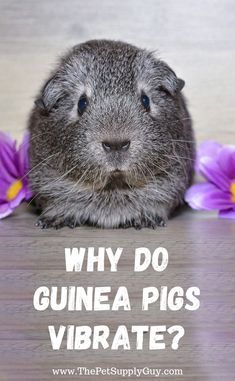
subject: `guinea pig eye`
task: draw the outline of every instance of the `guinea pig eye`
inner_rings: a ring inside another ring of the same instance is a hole
[[[78,112],[81,116],[83,114],[86,109],[88,105],[88,100],[86,96],[87,95],[82,95],[79,100],[78,103]]]
[[[146,111],[149,111],[150,109],[150,100],[148,96],[144,94],[142,94],[141,97],[141,102]]]

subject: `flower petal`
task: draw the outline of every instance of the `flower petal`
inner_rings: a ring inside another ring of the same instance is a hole
[[[215,159],[222,146],[218,143],[213,141],[206,141],[202,143],[201,144],[197,151],[197,156],[196,160],[195,169],[198,173],[199,172],[199,168],[198,168],[200,160],[204,157],[209,157]]]
[[[219,213],[219,216],[222,218],[235,219],[235,210],[233,209],[229,209],[225,210],[221,210]]]
[[[185,195],[185,200],[193,209],[202,210],[215,210],[228,209],[233,208],[233,204],[231,200],[231,196],[230,193],[223,192],[214,185],[209,183],[204,183],[200,184],[197,184],[190,187],[187,191]]]
[[[32,198],[34,194],[31,190],[28,184],[25,186],[25,200],[28,201]]]
[[[32,197],[32,193],[28,186],[28,182],[27,173],[29,165],[28,155],[29,141],[29,136],[27,133],[25,136],[22,143],[17,151],[16,147],[16,143],[11,137],[6,134],[0,132],[0,219],[10,214],[24,199],[28,199]],[[16,184],[21,180],[21,185],[19,189],[13,185]],[[11,191],[10,197],[7,192]],[[10,198],[10,202],[8,199]]]
[[[0,219],[2,219],[6,217],[12,213],[13,211],[8,203],[3,203],[5,204],[0,204]]]
[[[16,145],[16,142],[12,139],[10,135],[6,133],[0,131],[0,141],[5,144],[5,143],[12,147],[12,148],[14,147],[15,149]]]
[[[231,145],[226,145],[228,146],[225,146],[219,151],[217,160],[221,170],[225,173],[225,175],[229,177],[231,180],[235,180],[235,146]]]
[[[214,184],[223,191],[228,192],[230,187],[231,181],[229,177],[222,171],[215,158],[208,157],[204,156],[204,158],[203,156],[198,164],[198,168],[201,174],[210,182]]]
[[[7,193],[9,189],[9,188],[15,181],[15,179],[14,179],[10,182],[4,181],[4,179],[0,179],[0,203],[6,202],[8,203],[7,197]]]
[[[29,152],[28,154],[29,148],[29,135],[30,134],[26,133],[20,146],[18,152],[18,168],[21,175],[21,177],[25,176],[29,168]]]
[[[29,133],[25,133],[23,140],[19,148],[18,155],[18,166],[20,174],[21,174],[21,178],[23,181],[25,193],[25,199],[28,200],[33,196],[33,192],[31,190],[29,186],[28,176],[27,176],[29,169]]]
[[[16,178],[11,175],[10,174],[6,168],[2,165],[1,160],[0,163],[0,182],[2,181],[6,183],[10,184],[14,181],[15,181]]]
[[[19,206],[21,202],[25,199],[25,188],[22,188],[20,192],[18,193],[14,199],[9,202],[11,208],[14,209]]]
[[[214,141],[203,141],[205,142],[201,143],[198,149],[198,153],[199,157],[202,157],[207,156],[213,158],[216,156],[222,147],[222,145]]]
[[[0,135],[0,171],[1,177],[4,173],[8,172],[11,176],[17,178],[18,174],[16,163],[16,158],[17,154],[16,147],[16,142],[12,140],[7,136],[2,133]]]

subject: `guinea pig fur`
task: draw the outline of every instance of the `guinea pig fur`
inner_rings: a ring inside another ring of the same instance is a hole
[[[169,216],[183,201],[183,196],[192,179],[195,145],[191,120],[182,91],[184,83],[165,62],[155,57],[152,53],[123,42],[104,40],[93,40],[75,46],[63,57],[39,93],[29,119],[30,147],[30,183],[35,195],[36,204],[41,207],[41,214],[36,224],[42,228],[67,226],[72,227],[86,224],[106,228],[131,227],[135,228],[164,226]]]

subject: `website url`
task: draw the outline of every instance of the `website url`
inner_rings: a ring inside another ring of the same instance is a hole
[[[117,376],[121,377],[126,378],[134,376],[138,378],[143,377],[170,377],[174,376],[174,377],[183,375],[183,369],[165,369],[145,367],[141,368],[134,367],[130,368],[122,368],[112,367],[108,368],[100,367],[88,368],[83,366],[75,368],[52,368],[52,372],[53,376],[69,376],[73,377],[88,376],[100,376],[98,375],[107,376]]]

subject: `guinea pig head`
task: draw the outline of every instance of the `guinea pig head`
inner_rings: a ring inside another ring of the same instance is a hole
[[[76,46],[62,60],[53,74],[43,87],[39,96],[35,103],[38,114],[42,122],[43,129],[53,136],[53,145],[45,140],[45,145],[49,144],[47,154],[59,152],[64,170],[71,169],[69,176],[75,179],[93,186],[102,187],[110,183],[132,186],[139,186],[167,169],[172,164],[168,157],[172,150],[172,141],[186,137],[181,112],[181,91],[184,85],[184,81],[178,78],[166,63],[155,58],[153,54],[125,43],[109,41],[91,41]]]

